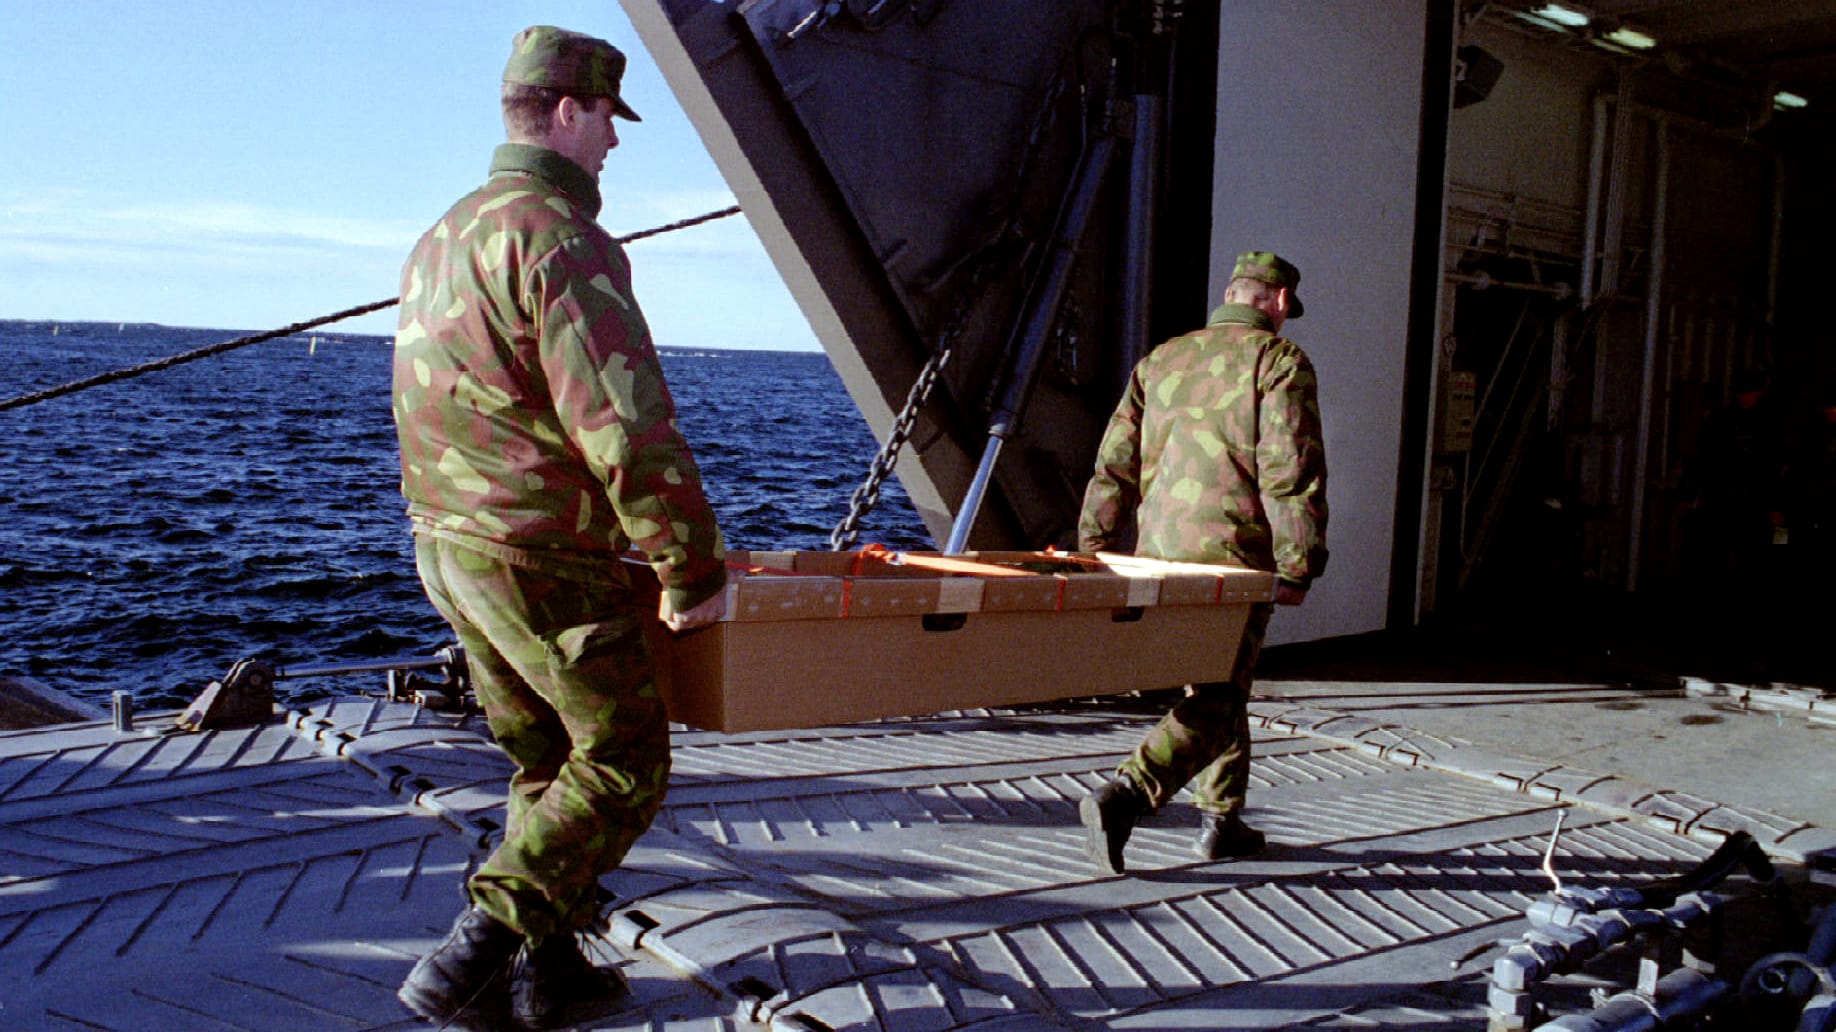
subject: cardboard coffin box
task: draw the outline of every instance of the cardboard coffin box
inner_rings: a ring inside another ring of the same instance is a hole
[[[724,621],[686,635],[672,635],[657,624],[650,640],[671,720],[713,731],[760,731],[1110,694],[1228,678],[1253,603],[1274,599],[1274,575],[1240,567],[1073,553],[891,553],[871,549],[850,553],[733,553]]]
[[[725,621],[679,637],[656,625],[651,641],[672,720],[700,728],[728,732],[805,727],[1151,689],[1228,678],[1251,604],[1273,599],[1274,575],[1233,566],[1166,562],[1111,554],[986,552],[959,556],[871,551],[858,552],[733,552]]]

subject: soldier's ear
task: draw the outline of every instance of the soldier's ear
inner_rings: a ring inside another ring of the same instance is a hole
[[[1279,316],[1284,319],[1290,315],[1292,310],[1292,289],[1286,286],[1278,288],[1276,296],[1276,304]]]
[[[563,95],[557,104],[553,120],[556,128],[573,128],[581,119],[583,111],[580,101],[571,95]]]

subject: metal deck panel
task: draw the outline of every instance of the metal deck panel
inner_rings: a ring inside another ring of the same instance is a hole
[[[598,950],[632,977],[637,1003],[590,1027],[645,1030],[878,1029],[1478,1028],[1484,1021],[1483,962],[1448,966],[1475,946],[1522,930],[1521,909],[1549,888],[1538,867],[1555,812],[1575,797],[1534,790],[1553,776],[1584,784],[1586,773],[1545,766],[1519,782],[1488,775],[1497,757],[1462,757],[1457,742],[1357,719],[1309,715],[1312,731],[1291,734],[1293,707],[1259,706],[1251,818],[1271,836],[1265,855],[1233,864],[1198,863],[1190,852],[1196,818],[1185,795],[1143,824],[1129,845],[1130,875],[1096,878],[1083,854],[1076,801],[1104,778],[1150,723],[1143,715],[1089,710],[977,713],[804,731],[728,736],[678,729],[672,791],[656,824],[607,883],[621,900]],[[409,964],[442,936],[461,902],[459,884],[500,829],[507,764],[477,721],[355,698],[289,714],[268,727],[197,735],[118,734],[103,724],[0,737],[0,1026],[57,1029],[404,1029],[420,1027],[392,997]],[[1562,851],[1563,876],[1597,886],[1653,878],[1705,856],[1708,836],[1680,834],[1726,809],[1676,793],[1643,794],[1623,808],[1572,809]],[[1736,811],[1733,817],[1790,836],[1800,825]]]

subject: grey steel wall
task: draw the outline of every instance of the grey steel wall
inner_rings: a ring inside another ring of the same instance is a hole
[[[1416,532],[1396,521],[1403,420],[1404,375],[1417,206],[1424,67],[1445,57],[1428,54],[1424,28],[1429,5],[1421,0],[1365,0],[1316,4],[1245,0],[1225,4],[1221,30],[1212,261],[1213,294],[1220,295],[1238,251],[1272,249],[1300,266],[1307,314],[1284,329],[1310,353],[1319,374],[1330,471],[1330,568],[1303,607],[1281,613],[1271,626],[1271,644],[1364,632],[1386,626],[1395,536]]]

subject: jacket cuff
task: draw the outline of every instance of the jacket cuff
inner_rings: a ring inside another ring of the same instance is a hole
[[[727,580],[727,572],[725,564],[717,564],[709,574],[685,585],[663,589],[663,595],[668,601],[673,612],[685,612],[715,596],[724,588]]]

